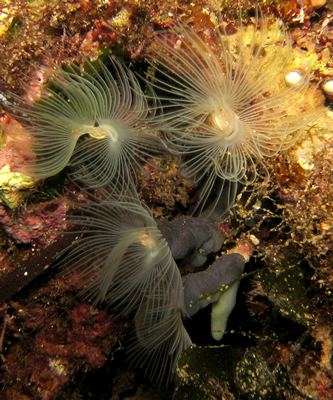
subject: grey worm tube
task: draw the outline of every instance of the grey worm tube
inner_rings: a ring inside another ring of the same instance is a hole
[[[172,221],[164,220],[158,220],[156,225],[168,243],[173,259],[178,260],[183,259],[194,267],[202,266],[207,261],[207,255],[211,253],[215,253],[219,251],[226,236],[218,229],[214,223],[209,221],[187,216],[182,216]]]
[[[245,261],[244,257],[240,254],[236,253],[222,255],[209,267],[204,271],[197,273],[187,275],[183,277],[184,295],[185,304],[190,306],[187,310],[188,315],[192,316],[212,302],[211,331],[212,335],[215,340],[221,340],[226,328],[228,318],[235,304],[239,282],[233,283],[230,287],[223,291],[222,289],[241,277],[244,269]],[[192,306],[190,304],[205,296],[208,296]]]

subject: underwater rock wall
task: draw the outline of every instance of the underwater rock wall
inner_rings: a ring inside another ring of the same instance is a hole
[[[240,285],[241,304],[236,305],[235,316],[231,316],[231,328],[235,333],[226,332],[225,343],[243,354],[237,359],[232,351],[211,347],[207,349],[223,355],[234,368],[235,375],[218,375],[204,353],[198,365],[194,362],[205,350],[193,348],[181,358],[179,374],[182,378],[173,397],[195,392],[201,399],[209,393],[217,398],[221,393],[252,398],[270,398],[289,393],[316,398],[330,398],[332,384],[330,354],[332,348],[330,311],[331,307],[332,272],[331,239],[332,235],[331,182],[331,117],[330,112],[307,131],[290,151],[269,160],[270,181],[252,195],[238,187],[236,206],[228,218],[218,225],[227,238],[222,250],[223,254],[246,239],[255,246],[255,257],[246,267],[247,276]],[[170,5],[157,2],[146,4],[128,3],[126,7],[119,3],[81,2],[59,2],[55,4],[19,1],[10,10],[8,4],[1,5],[1,48],[5,58],[1,64],[0,94],[5,97],[1,118],[7,118],[6,109],[10,90],[31,102],[45,82],[45,70],[40,63],[48,65],[48,61],[83,64],[83,57],[94,60],[112,48],[113,54],[121,59],[132,60],[136,71],[141,73],[147,69],[142,58],[153,54],[159,31],[166,31],[178,17],[191,26],[213,49],[214,11],[200,4],[179,4],[170,15]],[[81,282],[46,276],[4,305],[1,344],[2,363],[1,382],[8,395],[22,393],[29,398],[72,398],[84,388],[69,388],[68,382],[83,371],[104,366],[108,357],[112,356],[133,324],[130,319],[116,319],[112,311],[96,310],[75,295]],[[53,199],[52,189],[57,185],[57,192],[65,186],[75,192],[75,188],[62,176],[54,182],[28,182],[17,174],[16,165],[34,158],[29,148],[22,157],[2,132],[1,159],[6,161],[2,166],[1,216],[3,229],[1,268],[3,279],[37,251],[48,245],[67,225],[64,219],[65,202]],[[319,10],[311,1],[301,5],[296,2],[273,2],[262,7],[270,19],[280,18],[289,27],[293,44],[292,68],[297,69],[306,60],[312,82],[327,81],[332,77],[331,46],[331,4]],[[139,194],[153,210],[154,216],[182,221],[197,204],[200,194],[194,182],[180,176],[177,155],[161,160],[154,160],[138,173]],[[123,393],[121,382],[126,382],[133,392],[142,391],[142,380],[129,377],[125,368],[107,375],[115,377],[108,393]],[[227,31],[230,36],[237,30],[238,5],[221,3]],[[186,247],[178,262],[182,275],[192,271],[190,248]],[[319,89],[313,93],[314,108],[325,102],[330,107],[330,99]],[[245,5],[243,12],[251,11],[245,24],[251,26],[254,18],[252,7]],[[188,377],[203,375],[199,367],[205,366],[205,383]],[[87,201],[82,192],[78,201]],[[213,386],[206,384],[214,377]],[[38,197],[45,192],[46,198]]]

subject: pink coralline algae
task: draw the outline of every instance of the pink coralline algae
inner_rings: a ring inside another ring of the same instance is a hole
[[[21,125],[12,118],[7,116],[0,119],[0,121],[3,125],[2,126],[3,130],[2,135],[6,142],[6,145],[0,149],[0,170],[6,165],[10,165],[11,171],[14,172],[19,172],[21,165],[27,161],[32,161],[35,159],[35,155],[32,153],[32,149],[28,147],[30,146],[21,147],[17,141],[9,135],[6,135],[6,128],[3,128],[8,124],[12,127],[17,127]]]
[[[16,243],[22,244],[27,244],[35,241],[41,245],[46,245],[59,235],[59,233],[64,231],[68,226],[65,220],[65,216],[69,206],[64,200],[60,199],[35,205],[29,205],[26,210],[22,211],[19,217],[14,218],[7,213],[5,208],[0,206],[0,223],[7,234],[14,239]]]
[[[5,344],[8,337],[16,337],[17,342],[7,349],[5,362],[6,368],[0,372],[0,381],[12,383],[5,389],[10,399],[21,393],[27,393],[29,398],[52,399],[63,390],[64,386],[73,379],[74,374],[82,368],[89,369],[102,366],[118,342],[122,338],[124,329],[121,323],[115,324],[111,314],[110,316],[106,310],[97,310],[92,308],[90,304],[80,302],[74,299],[72,292],[68,288],[68,283],[61,279],[54,279],[47,288],[43,287],[34,293],[35,302],[24,300],[12,303],[13,309],[5,333]],[[66,286],[67,291],[63,292]]]

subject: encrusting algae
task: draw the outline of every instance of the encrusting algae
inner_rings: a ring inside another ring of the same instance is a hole
[[[327,110],[316,100],[317,86],[311,85],[312,71],[308,64],[294,66],[293,60],[292,37],[281,24],[272,24],[257,6],[249,27],[242,20],[242,15],[232,29],[211,11],[211,28],[199,33],[188,24],[180,21],[172,24],[167,31],[158,34],[150,50],[148,75],[142,80],[114,56],[93,66],[86,60],[85,71],[75,64],[65,67],[46,68],[48,82],[37,89],[34,102],[24,101],[16,94],[5,98],[4,109],[23,126],[18,128],[9,123],[3,124],[4,133],[32,147],[32,157],[20,171],[34,180],[52,177],[63,170],[85,190],[79,189],[88,202],[85,206],[72,199],[69,203],[77,212],[68,216],[68,223],[77,227],[83,236],[72,245],[62,264],[76,272],[80,282],[85,281],[85,293],[95,306],[103,304],[111,305],[122,315],[134,318],[135,340],[129,348],[131,360],[151,379],[161,383],[170,383],[182,351],[190,347],[191,341],[183,323],[187,314],[180,268],[189,260],[175,262],[167,242],[148,208],[137,196],[142,182],[147,179],[146,166],[152,174],[157,164],[152,159],[169,157],[180,165],[181,176],[176,181],[178,185],[184,185],[184,198],[162,213],[172,217],[179,207],[179,213],[198,215],[214,223],[228,236],[227,223],[223,220],[236,204],[234,214],[249,227],[261,218],[260,212],[249,212],[248,205],[253,205],[258,187],[263,199],[272,171],[269,163],[292,146]],[[232,306],[217,337],[223,337],[227,319],[235,302],[239,281],[232,292]],[[244,230],[236,240],[243,241],[260,234],[253,229]],[[196,197],[191,198],[195,185],[199,188]],[[189,197],[192,202],[191,211],[188,206]],[[94,194],[88,192],[97,188]],[[254,194],[245,193],[254,190]]]

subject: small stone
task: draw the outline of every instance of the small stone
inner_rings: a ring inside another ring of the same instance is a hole
[[[322,86],[322,88],[326,95],[331,99],[333,99],[333,80],[328,80],[330,81],[326,81]]]
[[[260,240],[254,235],[252,233],[249,237],[249,238],[254,245],[256,246],[260,244]]]
[[[291,87],[296,86],[300,84],[304,77],[304,74],[299,70],[292,70],[287,73],[285,77],[286,84]]]
[[[311,0],[311,4],[314,9],[320,8],[324,6],[326,4],[326,0]]]

